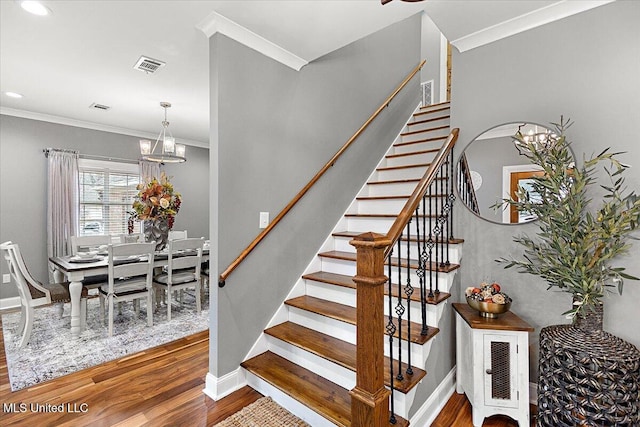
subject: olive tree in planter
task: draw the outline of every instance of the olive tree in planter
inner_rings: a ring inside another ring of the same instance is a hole
[[[505,268],[517,267],[519,272],[540,276],[548,283],[549,289],[554,288],[572,294],[574,303],[572,309],[566,312],[575,322],[582,321],[594,313],[599,313],[596,327],[602,328],[602,301],[608,289],[615,288],[622,294],[624,279],[639,279],[625,273],[625,268],[614,264],[615,258],[628,252],[634,231],[638,229],[640,217],[640,197],[626,188],[623,174],[627,167],[617,159],[621,153],[612,153],[608,148],[597,155],[584,159],[582,166],[576,166],[565,133],[571,122],[562,118],[559,124],[553,123],[556,132],[534,141],[519,132],[513,137],[521,153],[544,171],[544,175],[532,178],[530,189],[518,188],[516,200],[504,200],[501,205],[513,205],[519,211],[527,212],[537,217],[538,230],[534,238],[524,234],[513,239],[525,248],[521,259],[510,259],[502,258],[496,261],[506,264]],[[598,184],[598,174],[602,167],[608,178],[605,184]]]

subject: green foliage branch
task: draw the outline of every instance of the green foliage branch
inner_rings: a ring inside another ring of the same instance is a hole
[[[638,228],[640,219],[640,197],[626,188],[623,173],[628,167],[618,160],[619,153],[611,153],[609,147],[596,155],[584,160],[582,166],[576,167],[565,133],[572,123],[562,117],[560,123],[553,123],[558,138],[545,145],[536,144],[526,140],[519,131],[514,137],[520,147],[520,153],[544,170],[544,175],[532,179],[530,191],[518,187],[516,200],[505,199],[494,207],[514,206],[518,210],[537,216],[538,231],[534,239],[525,234],[515,237],[514,241],[525,247],[522,259],[497,259],[507,268],[516,267],[520,273],[526,273],[542,277],[548,284],[548,289],[555,288],[573,295],[574,304],[572,309],[564,313],[571,317],[592,311],[597,304],[601,304],[606,292],[616,287],[622,295],[624,279],[639,280],[625,272],[625,268],[613,265],[614,259],[618,256],[629,252],[631,239],[638,239],[632,233]],[[597,175],[600,166],[605,171],[609,182],[599,187],[605,192],[599,207],[592,209],[592,186],[597,185]]]

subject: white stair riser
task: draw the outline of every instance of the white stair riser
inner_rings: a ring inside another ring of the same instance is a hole
[[[386,234],[396,220],[396,217],[347,217],[347,230],[350,231],[362,233],[372,231],[382,234]],[[423,226],[422,221],[418,225],[416,220],[412,220],[408,227],[409,227],[409,231],[412,236],[416,236],[417,230],[419,225],[422,235]],[[429,227],[429,218],[426,218],[426,227]],[[431,226],[434,227],[434,223],[435,219],[432,218]]]
[[[306,283],[306,289],[307,295],[346,305],[356,308],[356,289],[307,280]],[[427,325],[437,325],[442,312],[442,308],[443,304],[437,305],[426,304]],[[410,308],[412,321],[420,324],[422,317],[422,311],[420,303],[411,300]],[[388,316],[389,297],[385,296],[383,305],[384,309],[384,314]],[[392,304],[392,312],[395,317],[396,315],[394,310],[397,303],[397,299],[393,297]],[[421,291],[414,285],[414,293],[417,294]],[[403,306],[407,307],[406,297],[403,297]],[[406,312],[403,318],[407,318]]]
[[[437,152],[433,151],[435,152],[419,153],[409,155],[405,155],[397,157],[386,157],[385,161],[383,166],[389,167],[404,166],[419,164],[431,163],[434,159]]]
[[[404,179],[421,179],[425,173],[427,169],[426,165],[425,167],[417,167],[397,169],[383,170],[377,170],[374,177],[375,181],[403,180]]]
[[[277,403],[293,414],[302,419],[310,425],[316,427],[335,427],[335,424],[325,418],[274,386],[251,373],[245,370],[248,385],[265,396],[269,396]]]
[[[444,143],[445,139],[440,139],[433,141],[429,141],[403,145],[405,144],[394,145],[391,154],[400,154],[433,149],[439,149]]]
[[[408,198],[404,198],[400,199],[373,199],[357,200],[355,213],[366,214],[399,214],[407,202]]]
[[[293,307],[289,307],[289,321],[337,338],[355,345],[356,343],[356,326],[354,325],[311,312]],[[412,362],[413,366],[424,368],[428,356],[428,352],[432,339],[423,345],[414,343],[410,343]],[[385,356],[389,356],[389,341],[388,336],[382,334],[381,338],[384,342],[384,352]],[[397,358],[398,353],[397,348],[397,339],[394,337],[394,358]],[[407,353],[407,341],[402,341],[402,349],[403,353]],[[407,363],[406,354],[402,358],[403,362]]]
[[[350,390],[354,388],[356,383],[356,376],[355,372],[342,366],[325,359],[294,345],[290,344],[272,336],[268,336],[269,350],[274,353],[300,366],[326,378],[344,388]]]
[[[336,237],[334,241],[334,251],[355,252],[355,248],[350,244],[351,238],[345,237]],[[449,262],[455,264],[459,264],[461,259],[461,244],[450,244],[448,250]],[[418,246],[416,242],[411,242],[410,247],[410,259],[418,259]],[[406,255],[406,242],[402,243],[403,257]],[[433,256],[435,259],[435,254]],[[446,244],[445,249],[446,251]]]
[[[405,128],[409,131],[425,130],[450,124],[450,118],[445,116],[449,115],[448,114],[437,112],[436,113],[412,118],[410,127],[408,124]],[[430,121],[423,122],[428,119]]]
[[[418,182],[400,182],[398,183],[388,183],[371,185],[367,185],[364,190],[362,196],[382,196],[405,195],[411,195],[415,188]]]
[[[443,129],[438,129],[406,135],[402,135],[401,142],[409,142],[421,140],[429,138],[444,136],[448,136],[450,129],[448,128],[441,128]]]

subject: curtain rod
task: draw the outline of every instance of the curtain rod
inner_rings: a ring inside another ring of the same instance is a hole
[[[48,157],[50,151],[67,152],[74,153],[79,155],[79,158],[94,160],[110,161],[113,162],[134,164],[138,164],[138,161],[129,159],[120,158],[105,156],[94,155],[80,154],[77,150],[69,149],[46,148],[42,150],[45,154],[45,157]]]

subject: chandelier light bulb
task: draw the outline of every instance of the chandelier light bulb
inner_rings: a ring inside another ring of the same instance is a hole
[[[140,151],[142,155],[147,155],[151,154],[151,140],[142,139],[139,141],[140,147]]]

